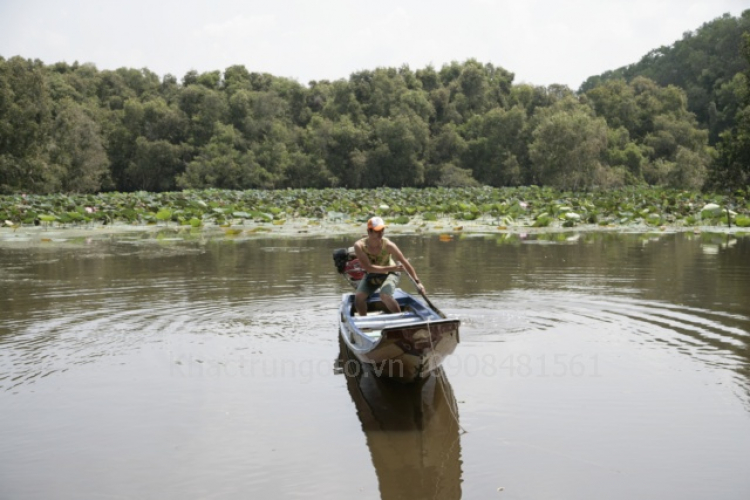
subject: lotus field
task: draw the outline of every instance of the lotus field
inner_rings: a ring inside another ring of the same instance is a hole
[[[641,187],[615,190],[572,193],[532,186],[513,188],[383,188],[367,190],[325,189],[250,190],[246,191],[210,190],[155,193],[145,192],[122,193],[31,195],[22,194],[0,196],[0,224],[15,228],[31,225],[57,226],[62,225],[126,224],[138,225],[161,224],[193,227],[242,225],[246,223],[280,225],[294,219],[363,221],[374,213],[383,216],[389,224],[419,224],[440,220],[471,221],[477,225],[509,227],[575,227],[580,225],[619,226],[717,226],[750,227],[750,204],[742,191],[726,195]]]

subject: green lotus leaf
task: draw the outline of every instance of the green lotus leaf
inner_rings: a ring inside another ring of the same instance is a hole
[[[155,216],[157,220],[166,221],[172,218],[173,212],[169,209],[164,208],[158,211],[155,215]]]
[[[553,219],[546,214],[544,214],[536,219],[532,226],[535,227],[545,227],[549,226]]]
[[[273,219],[273,215],[266,213],[258,211],[254,211],[249,214],[255,219],[260,219],[266,221],[272,221]]]

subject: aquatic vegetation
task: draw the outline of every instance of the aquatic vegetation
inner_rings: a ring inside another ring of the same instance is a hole
[[[692,226],[750,226],[750,206],[741,191],[732,196],[648,187],[635,187],[604,191],[568,192],[545,187],[528,186],[512,188],[470,187],[462,188],[380,188],[368,190],[322,189],[251,190],[241,191],[209,189],[158,193],[141,192],[123,193],[32,195],[0,195],[0,220],[10,227],[35,224],[56,225],[107,224],[111,223],[177,225],[199,228],[209,225],[226,227],[234,224],[283,225],[287,220],[304,219],[313,224],[324,221],[361,223],[374,214],[382,215],[391,224],[436,223],[443,219],[493,227],[523,226],[545,227],[552,226],[575,227],[585,223],[606,226],[644,225],[653,227],[667,225]]]

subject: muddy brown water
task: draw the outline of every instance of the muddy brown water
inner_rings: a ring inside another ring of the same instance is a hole
[[[727,235],[570,233],[553,235],[475,236],[443,242],[435,235],[393,237],[418,270],[432,301],[449,315],[462,319],[461,343],[438,375],[417,386],[396,386],[375,380],[351,360],[338,342],[336,308],[346,285],[333,269],[332,249],[350,244],[352,237],[279,238],[177,237],[156,234],[104,236],[42,244],[8,240],[0,242],[0,499],[252,498],[473,499],[729,499],[750,498],[750,350],[750,238]]]

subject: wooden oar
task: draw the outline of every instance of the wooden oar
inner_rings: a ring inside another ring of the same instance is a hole
[[[445,314],[440,311],[429,299],[419,286],[417,284],[413,277],[404,269],[404,272],[409,278],[415,287],[427,304],[443,318],[447,318]]]

